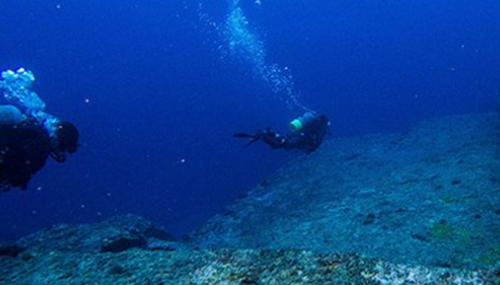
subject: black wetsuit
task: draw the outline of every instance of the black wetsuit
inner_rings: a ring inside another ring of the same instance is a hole
[[[274,149],[281,148],[288,150],[297,149],[301,150],[308,154],[314,152],[321,144],[327,132],[328,132],[329,122],[328,118],[324,115],[320,114],[315,114],[313,120],[304,125],[303,129],[297,132],[290,132],[285,136],[280,134],[269,128],[259,131],[255,134],[238,133],[233,136],[240,138],[251,138],[250,142],[247,145],[254,143],[256,141],[261,140]]]
[[[26,189],[28,183],[35,173],[39,171],[45,164],[48,157],[51,153],[51,140],[49,136],[42,127],[24,123],[14,125],[6,125],[0,124],[0,189],[6,191],[13,187],[18,187],[22,189]]]

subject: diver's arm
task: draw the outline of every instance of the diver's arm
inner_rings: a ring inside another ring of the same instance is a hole
[[[261,139],[268,145],[272,148],[274,149],[281,148],[286,148],[287,144],[287,139],[283,136],[271,130],[267,130],[265,134]]]

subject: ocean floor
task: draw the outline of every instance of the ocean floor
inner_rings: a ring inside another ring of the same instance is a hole
[[[362,257],[358,254],[316,253],[304,250],[286,249],[200,249],[193,244],[173,240],[167,232],[143,218],[131,215],[113,218],[97,224],[83,225],[58,225],[23,238],[14,243],[0,246],[0,285],[47,285],[57,284],[88,285],[92,284],[135,285],[209,285],[213,284],[228,285],[338,284],[500,284],[500,272],[495,270],[479,270],[475,271],[394,264],[382,260]]]
[[[248,196],[229,207],[226,213],[215,217],[192,237],[197,243],[209,247],[294,249],[306,249],[317,253],[334,252],[346,253],[353,252],[397,263],[470,269],[487,268],[500,264],[500,116],[496,114],[477,114],[424,121],[416,125],[407,134],[377,135],[327,141],[320,150],[309,156],[304,156],[294,161],[251,191]]]
[[[79,284],[189,284],[267,285],[280,284],[500,284],[500,116],[496,114],[478,114],[436,119],[419,123],[406,134],[376,135],[327,141],[316,153],[294,160],[229,207],[226,212],[213,218],[202,228],[181,241],[173,239],[167,231],[143,218],[131,215],[117,217],[96,224],[82,225],[57,225],[30,235],[12,243],[0,245],[0,284]]]

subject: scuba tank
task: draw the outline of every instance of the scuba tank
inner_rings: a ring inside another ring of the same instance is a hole
[[[312,121],[314,120],[315,116],[314,114],[310,112],[307,112],[303,115],[293,120],[289,123],[289,128],[291,132],[300,132],[304,127],[306,125]]]
[[[7,125],[15,125],[25,120],[25,116],[23,115],[19,109],[14,106],[10,105],[0,105],[0,124]]]

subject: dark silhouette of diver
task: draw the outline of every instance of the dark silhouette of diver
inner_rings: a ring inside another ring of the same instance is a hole
[[[76,152],[78,148],[79,133],[76,127],[72,123],[65,121],[60,121],[57,126],[53,135],[49,135],[48,131],[39,123],[29,118],[24,118],[21,120],[0,120],[0,190],[7,191],[12,187],[17,187],[24,190],[29,182],[36,172],[43,168],[48,157],[52,157],[56,161],[61,163],[66,160],[66,153],[72,154]]]
[[[282,148],[286,150],[298,149],[304,151],[307,155],[313,152],[322,144],[324,137],[328,131],[330,123],[326,115],[322,114],[315,114],[308,112],[289,123],[290,131],[286,136],[278,133],[269,127],[258,131],[254,134],[242,133],[237,133],[232,136],[239,138],[250,138],[250,140],[247,144],[247,146],[252,144],[257,141],[261,140],[272,148],[275,149]]]

